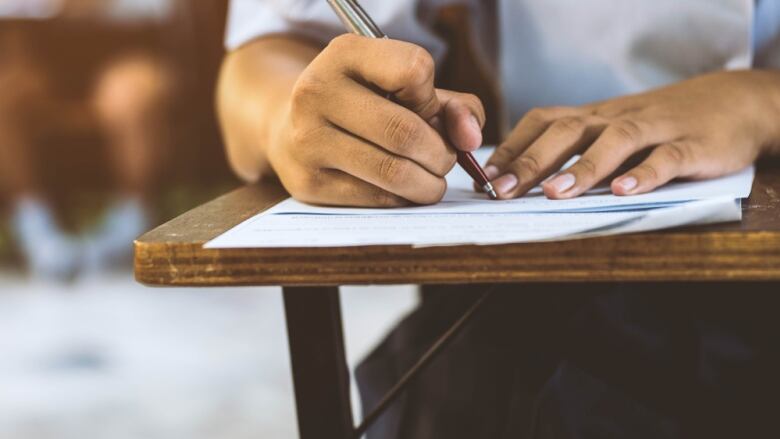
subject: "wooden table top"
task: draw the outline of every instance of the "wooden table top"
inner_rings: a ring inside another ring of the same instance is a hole
[[[441,283],[603,281],[751,281],[780,280],[780,166],[774,164],[759,167],[751,198],[743,204],[743,222],[637,234],[554,242],[485,246],[464,246],[415,249],[409,246],[383,246],[336,248],[204,250],[203,244],[286,197],[284,190],[276,183],[241,188],[193,210],[144,235],[135,242],[135,270],[137,280],[148,285],[167,286],[219,286],[247,285],[316,286],[370,284],[436,284]]]

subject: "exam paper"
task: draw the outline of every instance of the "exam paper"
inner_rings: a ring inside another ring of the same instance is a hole
[[[267,212],[267,214],[336,214],[383,215],[453,213],[577,213],[643,210],[674,206],[689,201],[722,198],[740,199],[749,197],[751,191],[755,170],[751,167],[735,174],[712,180],[689,182],[673,182],[647,194],[620,197],[611,194],[608,187],[598,187],[579,197],[568,200],[550,200],[544,196],[540,187],[535,188],[527,195],[519,199],[501,201],[489,200],[487,195],[475,192],[471,178],[460,167],[456,167],[447,177],[448,189],[442,202],[436,205],[391,209],[340,208],[307,205],[292,199],[287,199]],[[492,148],[483,148],[475,153],[475,158],[482,163],[486,162],[492,152]],[[563,167],[566,168],[574,163],[575,159]]]
[[[473,244],[484,245],[569,239],[653,230],[696,224],[735,221],[741,220],[740,200],[749,196],[754,176],[753,168],[720,179],[698,182],[674,182],[650,194],[620,198],[610,194],[608,188],[597,188],[582,197],[570,200],[547,200],[537,187],[526,197],[508,201],[494,201],[473,191],[471,178],[459,167],[448,176],[448,190],[443,201],[438,205],[393,209],[333,208],[313,206],[289,199],[248,220],[207,244],[206,248],[267,248],[334,247],[380,245],[410,245],[418,247]],[[486,149],[476,153],[478,161],[486,161],[491,151]]]
[[[206,248],[293,248],[366,246],[373,245],[411,245],[417,247],[476,244],[482,245],[569,239],[610,234],[635,232],[711,222],[735,221],[741,218],[739,203],[729,197],[690,203],[651,211],[592,213],[470,214],[368,215],[309,215],[305,214],[259,215],[245,222],[206,245]]]

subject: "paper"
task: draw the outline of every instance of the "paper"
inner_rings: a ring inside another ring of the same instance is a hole
[[[474,244],[481,245],[568,239],[652,230],[695,224],[741,220],[740,199],[749,196],[754,173],[752,168],[731,176],[709,181],[672,183],[651,194],[629,197],[618,197],[605,192],[609,188],[598,188],[577,199],[559,201],[546,199],[538,187],[528,196],[517,200],[497,202],[473,191],[471,179],[459,167],[448,176],[448,191],[443,202],[434,206],[392,209],[329,208],[308,205],[289,199],[248,220],[207,244],[206,248],[265,248],[336,247],[382,245],[410,245],[418,247]],[[479,151],[477,158],[484,162],[491,151]]]
[[[611,194],[608,187],[598,187],[579,197],[568,200],[551,200],[546,198],[539,187],[532,190],[528,195],[514,200],[498,201],[488,199],[486,195],[474,192],[472,180],[460,167],[456,167],[447,178],[448,190],[442,202],[436,205],[393,209],[339,208],[312,206],[290,199],[283,202],[273,208],[268,214],[284,213],[315,214],[358,214],[363,215],[459,213],[530,213],[632,211],[674,206],[688,201],[721,198],[741,199],[749,197],[754,177],[754,168],[750,167],[736,174],[716,179],[693,182],[674,182],[647,194],[620,197]],[[475,158],[483,163],[488,159],[492,149],[484,148],[475,153]]]
[[[310,215],[304,214],[258,215],[209,243],[206,248],[253,248],[336,247],[379,245],[410,245],[418,247],[472,244],[483,245],[552,240],[609,234],[617,230],[624,233],[672,227],[688,224],[740,220],[741,210],[732,198],[689,203],[651,211],[593,213],[457,214],[373,215]]]

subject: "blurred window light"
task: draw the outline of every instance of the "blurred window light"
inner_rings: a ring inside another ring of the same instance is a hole
[[[172,14],[175,0],[106,0],[87,5],[96,16],[100,16],[114,21],[164,20]],[[79,0],[0,0],[0,17],[32,19],[48,19],[56,17],[64,11],[70,2]]]
[[[148,20],[163,20],[171,15],[174,5],[174,0],[113,0],[110,7],[107,11],[109,17],[113,19],[121,21]]]
[[[64,0],[0,0],[0,17],[26,18],[31,19],[40,19],[51,18],[55,16],[61,11]]]

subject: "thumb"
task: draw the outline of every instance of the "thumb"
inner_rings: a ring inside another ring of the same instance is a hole
[[[443,117],[443,124],[450,141],[457,149],[469,152],[476,150],[482,145],[483,137],[482,130],[486,120],[484,108],[479,98],[474,95],[438,89],[437,94],[442,106],[441,116]]]

